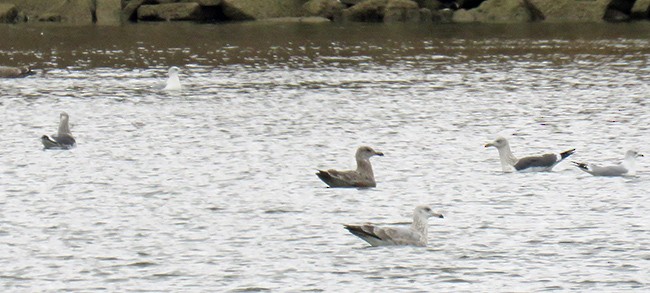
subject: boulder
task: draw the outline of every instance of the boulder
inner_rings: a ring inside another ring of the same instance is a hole
[[[347,21],[358,22],[381,22],[383,21],[385,9],[388,2],[388,0],[366,0],[343,11],[343,19]]]
[[[144,2],[145,4],[145,0],[130,0],[124,7],[122,10],[121,17],[122,21],[136,21],[137,19],[137,10]]]
[[[529,9],[524,0],[487,0],[481,4],[476,8],[470,10],[474,21],[486,23],[501,23],[524,22],[528,22],[538,19]]]
[[[452,22],[453,14],[454,16],[454,11],[450,9],[444,9],[442,10],[438,10],[432,11],[432,21],[435,23],[448,23]]]
[[[306,11],[307,15],[314,16],[318,16],[327,18],[331,20],[337,20],[341,18],[342,12],[345,7],[346,6],[336,0],[311,0],[303,5],[304,10]]]
[[[304,15],[303,5],[306,0],[222,0],[222,7],[224,15],[229,19],[234,20],[248,20],[285,17],[299,17]]]
[[[468,10],[464,9],[461,9],[454,11],[452,18],[452,22],[458,23],[462,23],[475,22],[477,21],[476,11],[474,9]]]
[[[137,16],[138,20],[164,20],[168,21],[175,20],[201,20],[201,6],[196,3],[168,3],[170,4],[146,5],[141,5],[137,10]]]
[[[650,18],[650,0],[636,0],[631,10],[631,16],[634,18]]]
[[[18,15],[18,10],[14,4],[0,4],[0,23],[14,23],[17,21]]]
[[[95,8],[94,1],[90,0],[67,0],[61,5],[54,7],[46,12],[41,16],[39,16],[39,20],[44,21],[55,21],[78,25],[88,25],[94,23],[94,16]]]
[[[525,0],[528,5],[534,10],[539,11],[543,19],[550,22],[602,22],[609,5],[612,0]]]
[[[383,21],[386,23],[403,22],[420,22],[420,11],[417,3],[410,0],[389,0],[385,8]]]
[[[96,13],[95,11],[96,19],[96,24],[101,25],[119,25],[121,22],[121,0],[103,0],[96,2]]]

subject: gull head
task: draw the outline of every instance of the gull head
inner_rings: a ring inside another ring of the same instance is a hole
[[[360,159],[368,159],[373,156],[384,156],[383,152],[378,152],[368,146],[362,146],[358,148],[356,153],[356,157]]]
[[[415,208],[414,213],[416,216],[425,218],[434,217],[441,218],[445,218],[442,214],[434,212],[429,206],[425,206],[423,205]]]
[[[644,155],[639,153],[636,151],[632,150],[628,150],[626,153],[625,157],[626,159],[631,158],[644,157]]]
[[[173,66],[169,68],[168,72],[169,76],[178,75],[178,74],[180,71],[179,67]]]
[[[503,137],[497,137],[496,140],[493,141],[489,143],[485,144],[485,147],[495,147],[498,149],[508,145],[508,141]]]
[[[67,122],[69,119],[69,115],[65,112],[61,112],[60,115],[60,121],[65,122],[63,121]]]

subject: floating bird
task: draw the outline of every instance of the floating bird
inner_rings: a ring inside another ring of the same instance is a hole
[[[413,222],[409,228],[401,227],[379,227],[371,224],[361,225],[344,225],[344,228],[354,235],[369,243],[372,246],[410,245],[415,246],[426,246],[428,241],[428,225],[427,221],[429,217],[445,218],[442,214],[433,212],[431,208],[427,206],[419,206],[414,209],[413,216]]]
[[[0,66],[0,78],[17,78],[24,77],[30,75],[35,74],[30,68],[25,66],[19,67]]]
[[[636,157],[643,157],[643,155],[633,150],[628,150],[622,163],[617,165],[609,166],[599,166],[594,164],[588,163],[582,163],[573,161],[572,163],[576,166],[581,170],[594,176],[632,176],[636,174]]]
[[[60,121],[57,135],[50,136],[44,135],[40,138],[44,146],[44,149],[61,149],[66,150],[71,148],[75,146],[76,142],[70,131],[69,126],[69,115],[63,111],[60,115]]]
[[[518,159],[512,154],[509,143],[504,137],[498,137],[496,140],[485,145],[485,147],[493,147],[497,148],[499,155],[503,171],[508,172],[514,170],[522,172],[530,172],[549,171],[556,165],[575,152],[575,149],[571,149],[558,154],[554,154],[550,153],[537,156],[531,156]]]
[[[339,171],[331,169],[326,171],[322,170],[318,170],[317,176],[330,187],[376,187],[376,184],[371,164],[369,160],[371,156],[382,156],[385,154],[378,152],[367,146],[362,146],[357,149],[355,157],[357,165],[356,170]]]
[[[169,68],[168,73],[168,78],[164,90],[181,90],[182,88],[179,77],[178,75],[180,71],[178,67],[174,66],[173,66]]]

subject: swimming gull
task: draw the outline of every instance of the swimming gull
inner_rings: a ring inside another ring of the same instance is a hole
[[[413,216],[413,221],[410,227],[379,227],[371,224],[359,225],[344,225],[344,228],[356,236],[367,242],[372,246],[410,245],[415,246],[427,246],[428,225],[427,221],[429,217],[445,218],[442,214],[433,212],[431,208],[427,206],[419,206],[414,209]]]
[[[69,126],[69,115],[63,111],[60,115],[60,121],[57,135],[50,136],[44,135],[40,138],[44,146],[44,149],[69,149],[75,146],[76,142],[70,131]]]
[[[636,157],[643,157],[643,155],[633,150],[628,150],[622,163],[617,165],[609,166],[600,166],[593,164],[589,163],[571,162],[581,170],[594,176],[631,176],[635,175],[636,171]]]
[[[175,66],[173,66],[169,68],[168,73],[168,78],[164,90],[181,90],[182,88],[178,74],[179,74],[179,68]]]
[[[530,172],[549,171],[556,165],[575,152],[575,149],[571,149],[557,154],[550,153],[537,156],[531,156],[518,159],[512,154],[509,143],[504,137],[498,137],[496,140],[485,145],[485,147],[496,147],[498,151],[503,171],[508,172],[514,170],[522,172]]]
[[[371,164],[369,160],[371,156],[382,156],[385,154],[378,152],[367,146],[362,146],[357,149],[355,156],[357,165],[356,170],[337,171],[333,169],[327,170],[318,170],[317,176],[330,187],[376,187],[376,184]]]
[[[34,74],[34,73],[30,68],[25,66],[19,67],[0,66],[0,78],[16,78],[23,77]]]

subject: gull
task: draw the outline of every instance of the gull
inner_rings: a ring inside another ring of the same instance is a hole
[[[575,149],[571,149],[557,154],[550,153],[537,156],[531,156],[518,159],[512,154],[509,143],[504,137],[498,137],[496,140],[485,145],[485,147],[494,147],[498,150],[503,172],[509,172],[513,170],[524,172],[530,172],[549,171],[556,165],[575,152]]]
[[[435,213],[430,207],[422,205],[415,208],[413,212],[413,221],[410,227],[380,227],[370,224],[360,225],[344,225],[344,228],[354,235],[360,238],[373,246],[409,245],[414,246],[427,246],[428,225],[427,221],[429,217],[433,217],[444,218],[443,214]]]
[[[582,163],[573,161],[572,163],[581,170],[594,176],[632,176],[636,174],[636,157],[643,157],[643,155],[633,150],[628,150],[622,163],[617,165],[609,166],[599,166],[595,164],[587,163]]]
[[[372,156],[383,156],[384,154],[376,151],[370,147],[366,146],[362,146],[357,149],[355,156],[357,165],[356,170],[352,170],[340,171],[332,169],[328,170],[318,170],[317,176],[330,187],[376,187],[373,170],[369,160]]]
[[[168,78],[164,90],[181,90],[182,88],[178,74],[179,74],[179,68],[175,66],[173,66],[169,68],[168,73]]]
[[[60,121],[57,135],[50,136],[44,135],[41,137],[41,141],[44,145],[44,149],[69,149],[75,146],[76,142],[70,131],[68,121],[69,123],[69,115],[63,111],[60,115]]]

